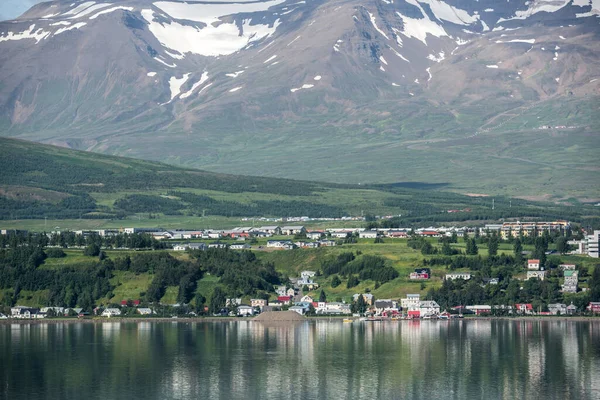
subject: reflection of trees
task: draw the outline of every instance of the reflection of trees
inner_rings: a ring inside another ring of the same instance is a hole
[[[345,324],[340,322],[318,321],[304,322],[294,325],[265,325],[246,320],[230,322],[174,323],[110,323],[88,324],[0,325],[0,384],[8,398],[35,398],[36,393],[43,393],[49,398],[103,398],[185,399],[190,398],[453,398],[557,398],[588,398],[600,388],[600,378],[597,372],[600,361],[600,324],[593,322],[516,320],[440,321],[411,321]]]

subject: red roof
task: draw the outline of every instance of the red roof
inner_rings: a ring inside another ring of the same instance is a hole
[[[290,301],[291,297],[292,296],[278,296],[278,301],[285,302],[286,302]]]
[[[523,309],[524,307],[527,310],[533,310],[532,304],[528,303],[526,304],[515,304],[516,309],[519,310]]]
[[[529,258],[528,263],[538,263],[539,265],[540,261],[539,259],[530,259]]]

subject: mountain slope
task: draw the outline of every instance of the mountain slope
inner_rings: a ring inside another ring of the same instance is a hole
[[[533,196],[599,198],[600,192],[588,184],[599,168],[595,155],[599,91],[598,4],[585,1],[546,0],[527,2],[409,0],[403,1],[338,1],[192,2],[125,0],[117,3],[53,2],[39,4],[17,20],[0,23],[0,131],[5,135],[112,154],[126,155],[228,172],[346,182],[422,181],[452,184],[455,190]],[[538,130],[547,125],[566,128]]]

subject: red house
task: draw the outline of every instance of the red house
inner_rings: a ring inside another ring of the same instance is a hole
[[[411,318],[420,318],[420,311],[408,311],[408,317]]]
[[[282,303],[286,304],[290,303],[291,299],[291,296],[278,296],[277,300]]]
[[[128,300],[122,300],[121,302],[121,306],[127,306],[127,303],[130,301],[134,304],[132,305],[136,307],[140,305],[140,300],[132,300],[134,301]]]
[[[588,306],[587,305],[587,310],[594,313],[600,313],[600,302],[590,302]]]
[[[532,314],[534,313],[533,309],[532,304],[528,303],[524,304],[515,304],[515,309],[517,313],[524,314]]]

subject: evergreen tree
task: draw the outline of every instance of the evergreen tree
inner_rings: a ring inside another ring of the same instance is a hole
[[[218,314],[225,305],[226,301],[226,296],[220,286],[216,286],[211,296],[209,310],[210,314]]]
[[[333,276],[331,283],[331,287],[334,288],[340,285],[341,283],[341,281],[338,275],[337,274]]]
[[[498,238],[496,234],[495,234],[490,237],[488,244],[488,252],[489,256],[496,256],[498,251],[499,246],[499,242]]]
[[[324,302],[328,301],[326,299],[326,295],[324,291],[325,290],[321,290],[319,298],[319,302]]]
[[[515,259],[516,264],[521,264],[523,260],[523,256],[522,253],[523,251],[522,242],[518,237],[514,242],[513,248]]]
[[[359,282],[358,278],[354,275],[350,275],[348,278],[347,284],[347,288],[349,289],[358,285],[359,283]]]

